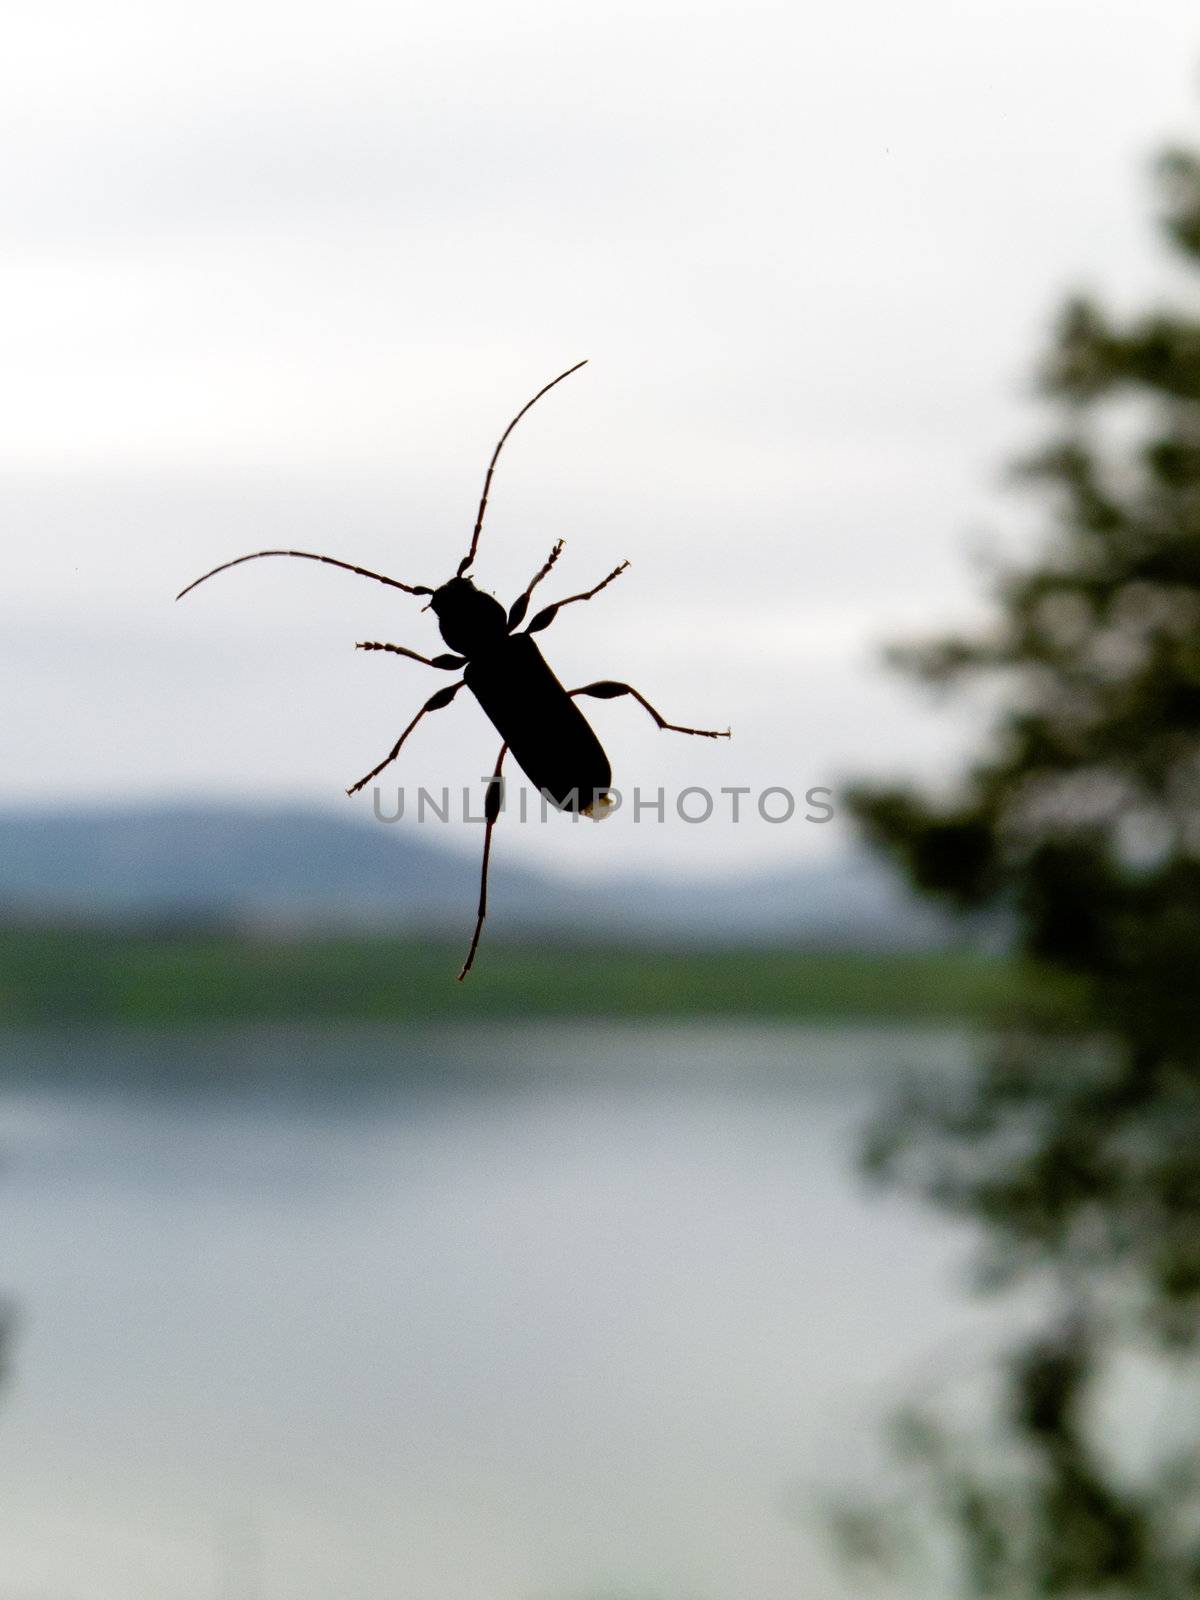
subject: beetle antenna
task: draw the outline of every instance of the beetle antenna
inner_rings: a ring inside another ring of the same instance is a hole
[[[587,363],[586,358],[560,374],[536,393],[521,409],[508,424],[495,448],[488,467],[476,521],[468,553],[459,566],[457,576],[462,577],[473,563],[476,553],[492,480],[498,457],[504,444],[516,425],[529,409],[551,389]]]
[[[282,556],[313,560],[332,565],[414,595],[430,595],[435,591],[425,586],[412,586],[371,570],[324,555],[295,550],[265,550],[240,557],[216,567],[188,585],[176,597],[177,601],[207,579],[244,562],[265,557]]]

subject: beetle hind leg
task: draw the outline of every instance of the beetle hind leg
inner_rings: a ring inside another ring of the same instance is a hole
[[[488,788],[485,806],[485,831],[481,872],[480,897],[474,931],[466,958],[457,978],[461,982],[471,970],[480,939],[487,908],[487,889],[492,833],[496,821],[499,815],[503,795],[501,775],[503,764],[509,747],[505,743],[501,748]]]

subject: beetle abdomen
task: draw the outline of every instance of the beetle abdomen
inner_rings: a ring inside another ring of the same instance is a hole
[[[527,635],[510,635],[494,650],[469,662],[464,672],[465,681],[508,746],[511,754],[533,785],[560,809],[585,812],[610,787],[612,777],[610,763],[592,728],[546,662],[534,640]]]

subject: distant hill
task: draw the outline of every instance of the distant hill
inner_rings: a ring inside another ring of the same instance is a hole
[[[263,809],[192,804],[172,806],[0,811],[0,922],[73,920],[349,928],[460,934],[476,903],[478,866],[400,826],[384,829],[312,808]],[[589,932],[693,942],[801,942],[845,947],[921,949],[947,942],[952,930],[945,920],[907,895],[876,860],[863,856],[794,870],[691,885],[632,876],[608,881],[588,910]],[[546,876],[498,863],[492,881],[504,901],[507,924],[543,930],[570,926],[578,914],[579,891]]]

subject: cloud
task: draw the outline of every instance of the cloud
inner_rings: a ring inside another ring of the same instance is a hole
[[[563,674],[617,671],[690,713],[690,691],[738,729],[747,764],[765,774],[782,728],[815,772],[947,759],[957,744],[907,692],[874,676],[872,643],[974,605],[963,533],[1017,515],[996,496],[996,467],[1036,428],[1022,387],[1058,292],[1085,270],[1132,296],[1157,283],[1137,164],[1187,116],[1193,8],[1178,0],[1092,12],[1084,36],[1073,0],[993,11],[935,0],[844,9],[625,1],[589,12],[528,0],[498,10],[465,0],[426,10],[349,0],[337,8],[253,0],[197,7],[132,3],[24,8],[8,22],[0,88],[9,159],[0,174],[6,381],[0,393],[7,661],[27,686],[9,729],[3,793],[261,790],[278,780],[314,796],[386,733],[411,681],[348,728],[346,708],[388,683],[330,663],[321,643],[426,626],[350,579],[246,568],[174,612],[168,596],[215,561],[285,539],[431,582],[470,529],[484,463],[503,423],[542,381],[583,355],[593,363],[525,421],[503,458],[482,553],[481,582],[515,594],[559,535],[569,540],[562,571],[587,583],[630,556],[630,575],[551,640]],[[612,733],[639,770],[683,771],[690,758],[617,714]],[[431,758],[478,776],[448,731],[431,735]],[[292,719],[268,760],[262,710],[275,704]],[[252,700],[231,708],[235,677]]]

